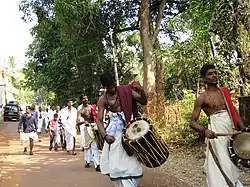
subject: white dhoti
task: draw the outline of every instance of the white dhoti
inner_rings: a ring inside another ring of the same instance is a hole
[[[61,117],[61,121],[63,125],[65,131],[65,135],[66,147],[67,151],[73,151],[73,150],[75,147],[76,128],[77,112],[76,108],[72,107],[71,108],[65,107],[67,108],[62,109],[60,113]]]
[[[42,132],[43,123],[43,119],[41,118],[39,118],[38,121],[38,127],[37,132],[40,133]]]
[[[48,131],[48,127],[49,121],[50,121],[48,117],[47,116],[44,120],[45,124],[45,130]]]
[[[20,141],[21,141],[23,146],[25,147],[29,146],[30,140],[31,139],[35,140],[33,141],[38,141],[38,136],[36,132],[32,132],[28,133],[20,132]]]
[[[75,140],[74,139],[75,137],[70,133],[66,130],[65,131],[65,135],[66,147],[67,151],[69,151],[73,150],[75,142],[74,143]]]
[[[92,129],[91,125],[87,127],[85,125],[83,129],[84,139],[85,137],[84,144],[84,151],[85,161],[89,164],[92,159],[94,161],[95,169],[99,164],[100,166],[99,155],[99,149],[98,149],[96,141],[94,132],[93,131],[93,127]]]
[[[143,169],[141,163],[140,163],[135,155],[129,157],[123,147],[122,144],[121,139],[122,141],[122,136],[123,122],[117,114],[115,115],[111,115],[110,122],[110,123],[107,128],[107,134],[111,134],[110,135],[114,134],[115,139],[114,143],[110,145],[105,142],[104,145],[101,157],[100,162],[101,173],[109,176],[112,181],[114,181],[116,187],[137,187],[139,183],[139,178],[141,178],[143,174]]]
[[[235,186],[239,187],[243,185],[238,181],[239,177],[239,171],[237,167],[235,165],[230,159],[229,153],[227,148],[228,146],[230,137],[226,136],[221,136],[216,139],[213,139],[205,140],[210,142],[215,153],[222,168],[224,172]],[[208,187],[226,187],[228,186],[225,179],[219,169],[213,158],[208,146],[207,147],[206,154],[206,158],[204,166],[205,171],[207,175],[207,183]],[[232,132],[233,126],[233,124],[229,115],[227,111],[223,110],[216,114],[211,115],[210,118],[210,123],[208,127],[211,130],[217,133],[228,133]]]
[[[84,125],[80,125],[80,147],[83,148],[84,148],[85,141],[84,134]]]
[[[85,161],[88,163],[90,163],[92,161],[94,162],[95,168],[99,165],[100,165],[100,161],[99,161],[100,159],[99,154],[99,150],[95,141],[94,140],[91,144],[89,149],[84,150]]]

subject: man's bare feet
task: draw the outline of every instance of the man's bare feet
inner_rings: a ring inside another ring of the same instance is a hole
[[[33,153],[34,152],[30,151],[30,155],[33,155]]]
[[[26,153],[27,152],[27,148],[25,146],[23,153]]]
[[[76,155],[76,152],[72,151],[68,151],[66,152],[70,155]]]

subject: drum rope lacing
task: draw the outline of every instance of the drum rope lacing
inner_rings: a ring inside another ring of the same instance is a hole
[[[144,136],[138,139],[131,141],[126,135],[126,133],[122,134],[126,144],[135,152],[139,159],[142,163],[144,165],[151,168],[160,166],[161,165],[165,162],[168,157],[168,148],[166,144],[164,143],[155,129],[148,130],[149,134],[149,140]],[[136,118],[129,124],[133,126],[133,121],[140,120],[144,120],[148,122],[148,120],[143,118]],[[154,142],[150,142],[151,139]],[[142,146],[141,142],[142,143],[144,144]],[[143,140],[142,142],[140,141]]]

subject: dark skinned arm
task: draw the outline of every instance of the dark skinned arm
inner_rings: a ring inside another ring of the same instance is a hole
[[[215,138],[217,137],[215,133],[215,132],[212,131],[208,129],[206,129],[200,125],[197,124],[197,122],[199,118],[201,110],[202,110],[203,98],[201,95],[196,101],[195,104],[192,114],[191,118],[190,127],[197,132],[198,132],[204,135],[205,137],[209,138],[213,139],[211,138]]]
[[[22,115],[18,125],[18,132],[20,132],[20,131],[23,127],[24,119],[24,115]]]
[[[101,98],[100,99],[97,104],[98,109],[98,113],[97,126],[99,131],[101,135],[108,144],[112,144],[115,140],[115,138],[111,136],[108,136],[105,131],[103,121],[104,114],[105,108],[105,101],[103,97]]]
[[[139,83],[140,82],[134,81],[132,84],[133,89],[132,91],[132,95],[133,99],[134,99],[142,105],[146,105],[147,103],[147,97],[145,92],[143,88]]]
[[[81,115],[80,111],[78,111],[77,116],[77,126],[79,126],[85,123],[85,121],[80,121]]]
[[[38,123],[37,125],[38,122],[35,117],[34,120],[34,125],[37,132],[38,127]]]
[[[239,122],[239,126],[240,130],[244,131],[244,129],[245,131],[247,127],[245,126],[239,113],[238,111]]]

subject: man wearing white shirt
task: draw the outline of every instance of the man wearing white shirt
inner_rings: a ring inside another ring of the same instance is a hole
[[[74,155],[76,155],[75,150],[75,144],[76,138],[75,140],[76,134],[76,129],[77,113],[77,109],[72,106],[73,102],[72,99],[69,99],[67,102],[67,107],[66,107],[60,111],[63,113],[61,113],[62,117],[61,117],[63,125],[65,129],[65,133],[66,147],[68,153]]]
[[[38,126],[37,133],[40,134],[41,134],[43,125],[43,120],[45,119],[45,115],[43,111],[42,112],[42,108],[43,107],[39,106],[38,113]]]
[[[44,122],[45,120],[45,131],[48,132],[49,122],[51,119],[49,111],[49,108],[46,108],[46,111],[44,113],[45,117]]]
[[[53,117],[55,113],[55,111],[51,109],[48,111],[50,118],[51,119],[53,119]]]

